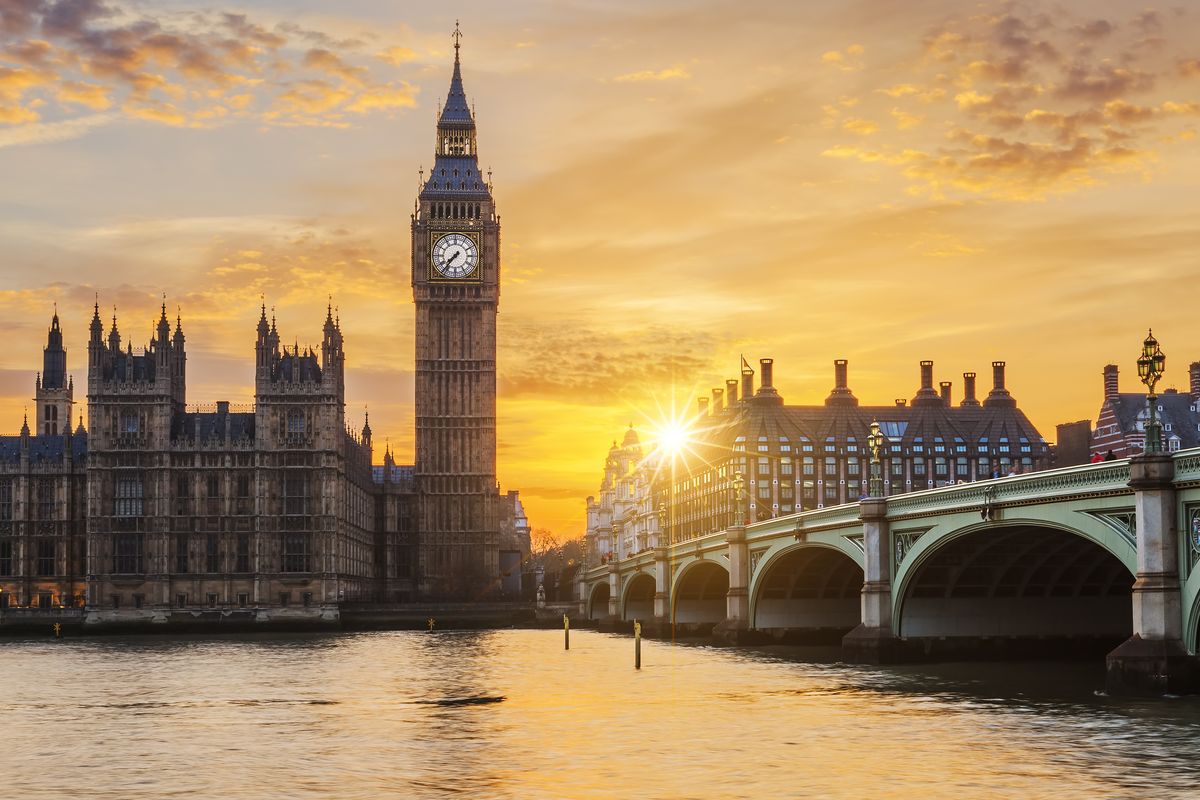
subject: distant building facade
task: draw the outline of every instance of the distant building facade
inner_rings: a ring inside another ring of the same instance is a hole
[[[1145,426],[1149,419],[1150,410],[1145,391],[1123,394],[1119,389],[1119,371],[1117,365],[1109,364],[1103,370],[1103,399],[1091,440],[1090,453],[1101,458],[1125,458],[1143,452],[1146,438]],[[1156,400],[1156,416],[1162,425],[1162,450],[1171,452],[1200,445],[1200,362],[1192,362],[1189,367],[1189,391],[1185,394],[1171,388],[1161,391]]]
[[[898,400],[891,406],[862,406],[849,387],[847,361],[834,361],[834,387],[822,406],[788,406],[773,384],[773,359],[760,359],[761,380],[756,388],[754,369],[744,364],[740,381],[730,380],[700,401],[695,442],[671,464],[664,453],[645,455],[625,445],[610,451],[599,498],[588,498],[588,541],[591,560],[622,557],[662,542],[685,540],[735,524],[734,475],[742,474],[747,497],[744,511],[750,521],[859,500],[868,490],[870,455],[866,443],[871,423],[877,420],[888,440],[881,458],[884,493],[889,495],[1046,468],[1050,448],[1005,387],[1005,362],[992,362],[992,388],[982,401],[976,397],[976,373],[964,373],[964,399],[954,405],[950,381],[934,385],[933,361],[920,362],[920,386],[912,400]]]

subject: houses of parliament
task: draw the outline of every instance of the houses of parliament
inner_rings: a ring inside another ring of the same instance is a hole
[[[457,41],[453,77],[438,123],[435,164],[419,195],[412,218],[412,283],[416,313],[416,463],[398,466],[389,451],[376,466],[370,424],[351,432],[345,417],[345,349],[340,323],[328,309],[319,350],[286,347],[264,305],[254,331],[254,405],[241,409],[224,402],[201,408],[187,404],[187,343],[181,318],[169,321],[164,304],[153,339],[140,351],[122,339],[115,313],[109,326],[95,304],[90,324],[85,403],[77,402],[58,314],[55,310],[35,386],[36,412],[16,436],[0,436],[0,608],[82,606],[99,620],[148,618],[157,621],[206,609],[247,609],[261,620],[337,616],[339,603],[490,599],[520,591],[520,563],[529,550],[529,528],[517,492],[500,493],[496,479],[496,320],[499,298],[499,222],[489,184],[479,172],[474,117],[465,97]]]

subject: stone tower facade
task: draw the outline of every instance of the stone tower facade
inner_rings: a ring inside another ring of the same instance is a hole
[[[70,428],[73,406],[73,379],[66,375],[66,357],[58,314],[54,312],[43,357],[43,369],[35,380],[36,434],[52,436],[67,432]]]
[[[475,122],[463,88],[456,30],[455,61],[447,100],[438,120],[435,163],[419,195],[412,219],[412,282],[416,312],[416,483],[418,494],[418,571],[422,596],[478,599],[496,587],[499,575],[498,538],[499,521],[496,470],[496,321],[499,300],[500,228],[489,181],[479,168]]]

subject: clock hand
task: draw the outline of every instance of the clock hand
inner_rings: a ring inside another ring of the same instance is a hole
[[[457,250],[452,257],[447,260],[447,266],[451,265],[455,261],[456,261],[459,256],[463,253]]]

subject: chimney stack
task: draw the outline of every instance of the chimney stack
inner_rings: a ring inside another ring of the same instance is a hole
[[[963,373],[964,385],[964,398],[960,405],[963,406],[979,406],[980,404],[976,396],[976,372],[967,372]]]
[[[705,397],[699,397],[697,400],[698,412],[701,417],[707,416],[709,407],[709,399]]]
[[[741,372],[741,380],[742,384],[741,391],[741,395],[744,401],[748,401],[754,396],[754,372],[744,360]]]
[[[906,407],[908,401],[904,398],[895,398],[895,405],[898,407]]]
[[[1192,362],[1189,366],[1190,395],[1193,401],[1200,401],[1200,362]]]
[[[1104,395],[1105,400],[1115,398],[1119,392],[1119,373],[1118,366],[1114,364],[1107,364],[1103,370]],[[1189,373],[1192,377],[1193,394],[1195,394],[1196,379],[1195,374],[1195,369],[1196,365],[1191,366]]]
[[[921,386],[912,402],[912,406],[916,407],[936,405],[940,405],[944,402],[933,386],[933,360],[922,360],[920,366]]]
[[[951,404],[952,382],[948,381],[943,381],[939,383],[940,393],[941,400],[948,406],[952,405]]]
[[[712,391],[712,407],[714,414],[723,412],[724,407],[724,390],[720,388],[714,388]]]
[[[729,408],[734,408],[738,401],[738,381],[734,379],[728,379],[726,382],[726,397]]]
[[[993,387],[984,403],[985,407],[993,407],[998,406],[1015,407],[1015,401],[1005,387],[1005,362],[995,360],[992,364],[993,370]]]
[[[760,382],[760,392],[773,389],[773,359],[769,358],[760,358],[761,377]]]
[[[827,406],[841,405],[850,406],[858,406],[858,401],[848,387],[848,362],[844,359],[838,359],[834,361],[835,373],[835,386],[825,401]]]
[[[762,405],[783,405],[783,399],[773,384],[773,358],[760,358],[760,387],[754,397],[754,403]]]

